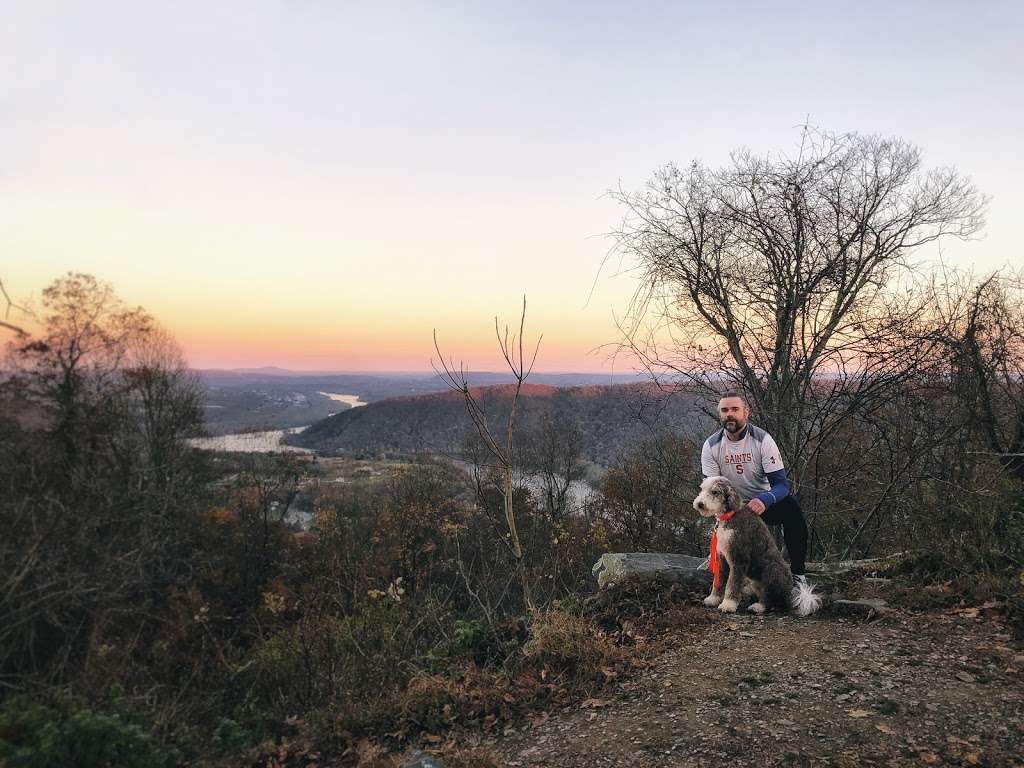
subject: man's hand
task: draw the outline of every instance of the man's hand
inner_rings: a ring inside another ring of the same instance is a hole
[[[748,502],[748,506],[753,512],[759,516],[763,514],[766,508],[764,503],[759,499],[755,498]]]

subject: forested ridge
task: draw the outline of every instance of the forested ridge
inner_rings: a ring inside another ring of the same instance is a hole
[[[706,403],[684,393],[670,393],[650,384],[568,387],[527,384],[520,395],[520,435],[524,443],[547,421],[555,421],[569,431],[578,432],[582,459],[607,467],[625,451],[664,431],[695,438],[713,427]],[[328,453],[341,452],[364,455],[430,452],[459,457],[472,427],[467,422],[463,399],[456,393],[441,393],[387,399],[322,420],[288,439],[290,443]],[[508,409],[513,393],[511,384],[474,389],[489,421],[497,424]]]

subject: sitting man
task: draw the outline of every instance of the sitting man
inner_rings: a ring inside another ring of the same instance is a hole
[[[724,476],[732,483],[750,509],[760,516],[768,525],[781,524],[794,581],[799,584],[805,583],[805,562],[808,540],[808,529],[801,509],[795,498],[790,495],[787,477],[780,452],[773,438],[767,432],[748,422],[750,411],[745,397],[739,392],[727,392],[721,398],[718,405],[719,418],[723,428],[707,439],[703,445],[701,457],[701,467],[704,477]]]

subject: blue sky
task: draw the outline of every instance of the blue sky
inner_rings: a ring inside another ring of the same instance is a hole
[[[253,0],[215,3],[11,2],[0,14],[0,273],[15,295],[29,298],[66,269],[88,271],[113,282],[124,299],[149,307],[176,334],[197,366],[276,364],[299,368],[416,369],[427,367],[432,327],[478,368],[496,367],[490,336],[494,314],[513,319],[524,292],[530,298],[530,327],[546,333],[539,368],[606,370],[605,356],[590,351],[615,340],[614,315],[624,313],[632,279],[598,272],[620,211],[602,194],[612,186],[640,187],[655,168],[669,161],[720,164],[740,145],[760,152],[793,150],[805,115],[825,129],[899,135],[923,147],[926,165],[955,165],[992,198],[984,241],[944,245],[946,260],[984,270],[1021,261],[1023,235],[1019,226],[1024,59],[1018,39],[1024,16],[1022,3],[523,3],[509,4],[288,2]]]

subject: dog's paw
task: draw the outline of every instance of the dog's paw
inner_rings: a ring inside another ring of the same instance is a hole
[[[720,595],[712,594],[704,598],[703,602],[705,606],[713,608],[718,606],[722,602],[722,598]]]
[[[735,613],[737,609],[738,605],[737,600],[728,599],[724,599],[718,607],[719,611],[726,613]]]
[[[747,610],[756,614],[762,614],[765,612],[766,608],[764,604],[760,602],[755,602],[749,606]]]

